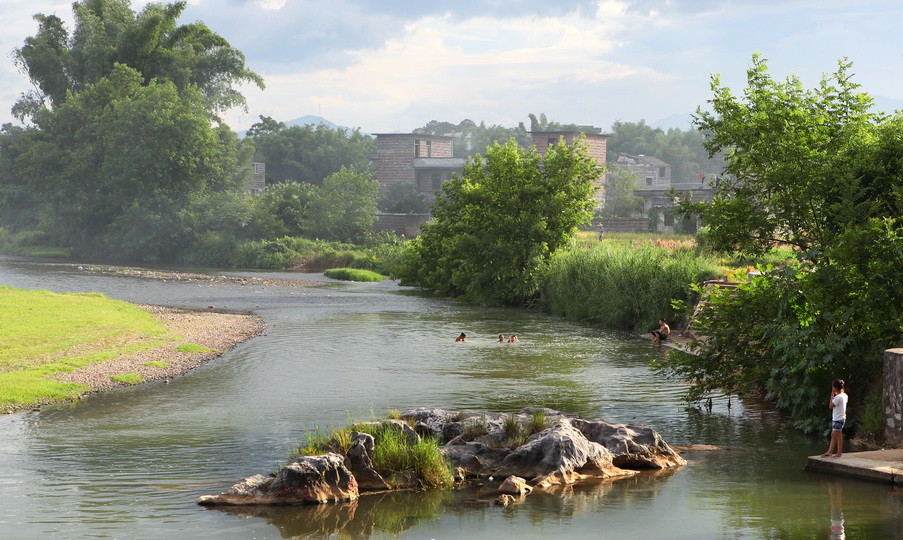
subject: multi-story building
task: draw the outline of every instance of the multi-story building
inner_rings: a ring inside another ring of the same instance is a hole
[[[385,192],[391,185],[401,183],[411,183],[417,186],[425,201],[432,202],[436,200],[436,192],[440,191],[443,183],[455,174],[461,174],[465,162],[464,158],[453,157],[453,136],[404,133],[376,134],[376,152],[372,157],[381,191]]]
[[[261,156],[255,154],[252,159],[249,165],[252,170],[252,174],[248,180],[246,187],[248,194],[255,195],[262,193],[266,191],[266,169],[265,162]]]

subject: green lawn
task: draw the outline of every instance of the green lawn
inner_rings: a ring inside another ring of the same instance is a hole
[[[51,378],[52,374],[73,370],[91,363],[107,360],[123,354],[149,349],[160,345],[173,336],[147,312],[136,306],[95,293],[55,293],[47,291],[32,291],[0,286],[0,368],[0,410],[41,404],[71,399],[90,389],[82,385],[60,382]]]

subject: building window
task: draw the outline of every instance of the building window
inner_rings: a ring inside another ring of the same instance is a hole
[[[549,137],[547,141],[547,146],[554,146],[558,141],[558,139],[556,138]]]
[[[433,190],[437,191],[441,189],[443,182],[441,176],[438,172],[434,172],[431,176]]]
[[[647,176],[645,180],[647,186],[651,186],[653,183],[654,179],[655,178],[651,176]]]
[[[414,157],[420,157],[420,145],[421,141],[419,140],[415,140],[414,151]]]
[[[431,146],[432,141],[428,140],[426,141],[427,157],[431,157],[431,156],[432,144]]]
[[[666,168],[664,167],[659,167],[659,176],[663,178],[666,176]]]
[[[254,174],[258,174],[260,171],[260,163],[251,163],[251,164],[253,171]]]

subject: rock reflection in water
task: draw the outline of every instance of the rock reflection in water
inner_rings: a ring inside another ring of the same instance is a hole
[[[366,537],[375,534],[398,534],[431,519],[437,518],[444,504],[452,500],[453,494],[448,490],[433,490],[369,494],[350,502],[299,506],[270,506],[212,507],[218,511],[229,513],[242,518],[263,518],[267,523],[276,527],[283,538],[317,538],[339,533],[352,537]]]
[[[348,503],[293,506],[222,506],[209,509],[231,514],[242,518],[263,518],[268,524],[277,528],[282,538],[319,538],[337,534],[353,538],[386,535],[396,535],[446,515],[476,515],[497,511],[508,513],[526,512],[532,522],[566,519],[594,513],[604,506],[621,506],[634,503],[641,499],[654,499],[678,468],[654,471],[644,471],[634,476],[614,479],[590,480],[576,484],[553,486],[523,497],[516,497],[516,503],[506,508],[499,508],[493,504],[498,497],[497,487],[498,481],[451,490],[410,491],[368,494]]]

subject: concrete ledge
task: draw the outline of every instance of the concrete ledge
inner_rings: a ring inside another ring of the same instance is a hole
[[[846,453],[841,457],[837,458],[817,456],[809,456],[806,471],[819,472],[857,478],[865,480],[894,484],[903,484],[903,449],[886,450]]]

